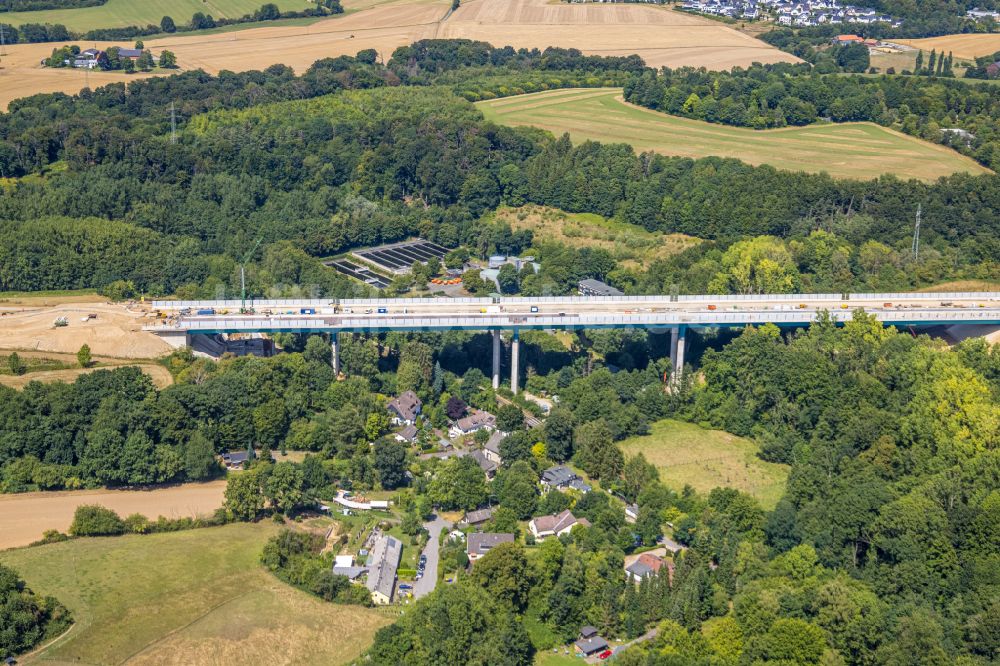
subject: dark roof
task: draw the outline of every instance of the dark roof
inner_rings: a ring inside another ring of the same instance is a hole
[[[593,636],[593,637],[576,641],[575,646],[586,655],[590,655],[608,648],[608,644],[606,640],[598,636]]]
[[[644,562],[638,560],[627,567],[626,571],[636,577],[641,578],[645,578],[653,573],[653,569]]]
[[[398,435],[408,441],[413,441],[417,434],[417,430],[416,426],[412,425],[407,425],[398,432]]]
[[[486,553],[493,547],[501,543],[510,542],[514,542],[514,535],[509,533],[474,533],[467,536],[467,552],[470,554],[481,555]]]
[[[142,50],[136,49],[120,48],[118,52],[119,56],[124,57],[138,57],[142,54]]]
[[[468,525],[473,525],[485,522],[492,518],[492,508],[484,508],[466,512],[464,520]]]
[[[586,625],[581,628],[580,633],[581,638],[590,638],[596,635],[598,631],[594,626]]]
[[[228,452],[221,455],[224,461],[230,464],[237,464],[245,462],[248,458],[248,453],[245,451]]]
[[[406,391],[388,403],[387,408],[398,415],[402,419],[408,421],[413,421],[419,413],[422,403],[416,394],[412,391]]]
[[[604,296],[622,296],[623,292],[601,281],[594,279],[583,279],[578,284],[578,288],[581,294],[587,295]]]
[[[571,469],[564,465],[559,465],[547,469],[542,473],[541,481],[546,484],[556,486],[563,486],[567,485],[573,480],[579,478]]]
[[[477,462],[477,463],[485,473],[490,474],[495,473],[498,467],[497,463],[491,460],[487,459],[484,452],[480,450],[475,450],[469,454],[471,458]]]

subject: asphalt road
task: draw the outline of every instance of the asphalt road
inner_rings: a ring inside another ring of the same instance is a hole
[[[433,519],[422,526],[429,532],[429,538],[423,552],[427,559],[425,572],[422,578],[414,583],[413,595],[418,599],[432,592],[436,588],[439,556],[439,536],[442,530],[449,529],[453,525],[436,514]]]

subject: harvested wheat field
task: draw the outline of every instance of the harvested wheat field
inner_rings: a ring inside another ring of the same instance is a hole
[[[464,38],[488,41],[494,45],[545,49],[549,46],[576,48],[593,55],[640,55],[649,66],[703,66],[717,70],[759,62],[798,61],[795,57],[715,21],[662,8],[631,4],[548,4],[546,0],[469,0],[451,15],[449,0],[349,0],[345,4],[350,13],[305,24],[259,27],[208,34],[174,35],[144,42],[155,55],[166,49],[175,53],[181,70],[203,69],[210,73],[265,68],[274,64],[286,64],[300,74],[317,59],[354,54],[364,49],[374,49],[387,61],[396,48],[424,38]],[[0,65],[0,108],[5,108],[12,100],[40,92],[77,92],[88,83],[91,88],[140,76],[163,75],[163,70],[144,75],[43,68],[40,63],[58,44],[27,44],[8,47],[9,54]],[[130,43],[86,43],[101,48]]]
[[[88,86],[93,89],[110,83],[124,82],[155,75],[151,73],[126,74],[120,71],[91,71],[69,68],[46,68],[41,65],[41,60],[50,56],[54,48],[64,46],[56,43],[9,45],[5,47],[6,56],[0,57],[0,110],[5,110],[11,101],[36,94],[58,92],[75,93]],[[133,42],[87,42],[84,46],[88,48],[93,47],[104,50],[112,46],[132,48]]]
[[[712,69],[726,69],[753,63],[798,62],[797,58],[718,22],[664,8],[633,4],[596,3],[584,4],[550,4],[545,0],[468,0],[442,24],[438,37],[479,39],[497,45],[543,49],[548,46],[571,47],[593,55],[640,55],[649,66],[702,66]]]
[[[179,65],[186,69],[202,69],[213,74],[223,69],[235,71],[265,68],[273,64],[285,64],[300,74],[318,59],[343,55],[353,55],[364,49],[374,48],[387,60],[396,48],[420,39],[433,37],[439,20],[446,14],[449,4],[444,0],[409,1],[381,5],[344,16],[324,19],[307,26],[262,27],[218,34],[178,36],[155,40],[145,43],[155,52],[166,49],[176,53]]]
[[[928,38],[916,39],[898,39],[892,41],[911,46],[929,53],[933,49],[940,53],[946,53],[951,52],[956,59],[971,60],[1000,51],[1000,34],[953,34]]]
[[[138,512],[153,519],[161,515],[169,518],[192,517],[211,514],[222,505],[226,482],[222,480],[204,483],[192,483],[149,490],[107,490],[53,491],[0,495],[0,550],[26,545],[41,538],[44,531],[52,529],[64,532],[69,530],[76,507],[87,504],[98,504],[114,510],[123,516]]]
[[[893,174],[903,178],[930,180],[957,172],[977,174],[990,173],[986,168],[952,150],[869,123],[822,124],[762,131],[716,124],[674,116],[624,103],[620,89],[567,89],[479,102],[477,106],[487,118],[507,125],[530,125],[551,131],[558,136],[567,131],[574,141],[594,140],[606,143],[628,143],[638,150],[695,158],[716,156],[736,158],[751,164],[766,164],[785,170],[828,173],[836,177],[869,178],[884,174]]]
[[[118,358],[151,359],[170,352],[172,348],[156,335],[143,331],[142,326],[153,321],[144,310],[131,310],[123,305],[104,303],[68,303],[47,307],[34,307],[7,301],[0,303],[0,349],[75,353],[84,343],[89,346],[93,354]],[[54,327],[54,320],[64,316],[69,324],[63,327]],[[94,313],[97,317],[83,322],[83,317]]]
[[[225,69],[233,71],[260,70],[274,64],[286,64],[300,74],[319,58],[353,55],[364,49],[374,48],[387,60],[396,48],[420,39],[434,37],[439,20],[447,13],[449,3],[445,0],[410,0],[378,4],[370,0],[357,0],[358,12],[320,20],[311,24],[253,28],[210,34],[177,35],[145,41],[145,46],[157,56],[163,49],[175,52],[180,70],[202,69],[213,74]],[[0,109],[4,109],[15,99],[38,93],[57,92],[76,93],[88,84],[92,89],[113,82],[131,81],[144,76],[165,75],[165,70],[144,74],[127,75],[121,72],[111,72],[45,68],[40,64],[59,44],[20,44],[6,47],[8,54],[0,63]],[[87,42],[85,46],[105,49],[111,46],[132,47],[132,42]]]

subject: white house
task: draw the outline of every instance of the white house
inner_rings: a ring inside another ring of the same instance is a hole
[[[559,536],[569,533],[575,525],[582,525],[589,528],[590,524],[585,518],[577,519],[568,509],[558,514],[544,516],[533,519],[529,523],[529,529],[537,541],[542,541],[546,538],[553,536]]]

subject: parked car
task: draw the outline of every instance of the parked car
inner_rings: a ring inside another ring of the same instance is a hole
[[[399,589],[402,590],[409,590],[413,589],[411,585],[403,583],[399,585]]]
[[[601,660],[605,660],[612,656],[613,652],[609,649],[602,652],[597,657]]]

